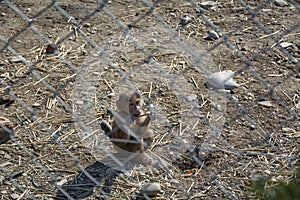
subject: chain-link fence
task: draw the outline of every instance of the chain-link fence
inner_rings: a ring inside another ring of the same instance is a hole
[[[298,60],[300,55],[300,3],[292,0],[244,1],[240,0],[212,1],[104,1],[96,0],[68,1],[13,1],[1,0],[0,7],[0,56],[0,83],[1,87],[0,108],[0,198],[5,199],[149,199],[164,199],[234,199],[257,198],[250,188],[252,182],[263,177],[269,178],[272,184],[289,180],[294,173],[294,166],[299,156],[300,134],[299,110],[300,106],[300,64]],[[101,129],[100,123],[104,121],[111,125],[120,114],[115,103],[125,91],[137,91],[144,100],[145,115],[155,115],[149,127],[154,133],[153,142],[137,159],[131,154],[120,154],[112,142],[112,137]],[[152,160],[151,164],[144,164],[145,158]],[[153,188],[144,188],[149,184]]]

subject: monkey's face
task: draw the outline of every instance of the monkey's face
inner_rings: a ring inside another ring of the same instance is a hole
[[[130,98],[129,105],[129,113],[132,119],[134,120],[140,116],[142,112],[143,101],[139,98],[135,99],[137,98],[132,98],[131,100]]]
[[[122,93],[116,103],[117,104],[117,108],[121,111],[123,111],[127,113],[134,122],[139,116],[143,114],[143,110],[142,112],[143,106],[143,100],[139,94],[138,93],[134,93],[130,96],[129,97],[127,93],[123,94]]]

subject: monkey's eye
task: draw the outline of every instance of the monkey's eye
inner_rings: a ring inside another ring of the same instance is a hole
[[[140,103],[140,101],[136,101],[136,104],[139,105]]]

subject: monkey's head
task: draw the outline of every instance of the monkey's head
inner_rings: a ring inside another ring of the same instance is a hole
[[[143,103],[144,103],[143,99],[142,99],[140,94],[136,92],[133,92],[130,97],[127,93],[125,93],[120,95],[119,98],[116,103],[119,111],[123,111],[130,115],[133,120],[134,120],[142,114]]]

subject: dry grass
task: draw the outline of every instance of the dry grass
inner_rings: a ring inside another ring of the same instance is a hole
[[[294,10],[287,7],[277,8],[270,4],[265,5],[265,9],[273,9],[272,16],[278,23],[269,22],[268,11],[259,11],[258,18],[274,32],[265,34],[251,19],[251,15],[240,5],[231,1],[218,2],[215,10],[206,10],[206,16],[228,35],[228,40],[244,55],[240,55],[219,40],[211,41],[203,39],[211,28],[189,4],[173,1],[160,3],[154,11],[176,31],[188,46],[189,52],[173,40],[174,36],[155,18],[147,15],[148,10],[142,3],[122,2],[113,2],[107,5],[108,9],[125,23],[130,23],[144,15],[129,32],[144,46],[139,46],[127,35],[123,36],[121,27],[101,11],[86,18],[86,12],[91,14],[98,6],[87,0],[83,11],[81,1],[57,3],[84,25],[80,30],[105,50],[105,55],[110,61],[103,59],[80,31],[76,32],[74,24],[52,7],[38,17],[32,25],[58,45],[58,54],[45,54],[46,43],[28,27],[20,17],[15,17],[16,12],[4,5],[0,10],[5,13],[1,22],[4,26],[0,33],[5,38],[11,38],[9,47],[2,46],[0,69],[1,116],[9,118],[14,124],[14,135],[10,141],[0,146],[0,198],[5,199],[66,199],[57,191],[62,189],[74,197],[83,199],[140,199],[145,198],[138,192],[148,182],[159,182],[163,191],[153,199],[235,199],[256,198],[249,192],[249,185],[253,180],[262,176],[271,178],[274,184],[283,180],[288,180],[293,173],[293,166],[299,155],[299,76],[296,72],[296,64],[274,45],[274,35],[284,34],[280,41],[297,41],[297,27],[286,34],[279,28],[285,26],[288,30],[299,18]],[[160,114],[152,126],[156,134],[151,153],[165,161],[157,167],[130,165],[125,174],[111,167],[115,153],[110,142],[99,129],[100,120],[111,121],[116,98],[129,85],[124,81],[130,81],[133,87],[138,88],[146,99],[147,109],[152,103]],[[198,66],[199,62],[212,72],[228,69],[238,71],[236,79],[240,86],[233,91],[228,100],[224,95],[211,92],[204,86],[205,76]],[[14,3],[30,17],[46,6],[29,1]],[[185,27],[179,27],[180,17],[187,12],[194,20]],[[251,73],[250,68],[244,68],[243,57],[254,58],[251,67],[258,73]],[[291,55],[296,56],[300,52],[293,46],[288,49]],[[14,59],[13,49],[26,60]],[[269,101],[271,108],[260,105],[260,101]],[[211,129],[212,124],[214,128],[222,128],[221,132]],[[255,1],[250,1],[250,6],[257,6]],[[281,12],[285,13],[291,18],[282,17]],[[198,61],[193,53],[202,58]]]

